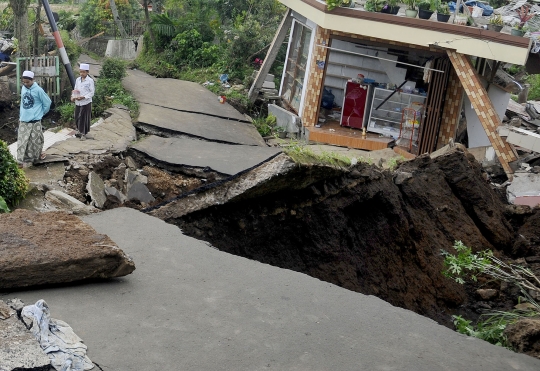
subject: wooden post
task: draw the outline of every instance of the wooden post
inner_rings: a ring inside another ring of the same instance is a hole
[[[248,97],[251,102],[255,101],[271,67],[274,61],[292,23],[291,10],[288,8],[277,31],[271,44],[265,59],[257,74],[248,94]]]

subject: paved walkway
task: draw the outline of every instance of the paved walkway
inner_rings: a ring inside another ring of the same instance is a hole
[[[106,234],[136,261],[137,269],[131,275],[105,282],[11,293],[0,298],[20,297],[27,304],[43,299],[50,305],[51,317],[65,320],[86,343],[89,357],[105,370],[133,370],[144,371],[167,370],[247,370],[294,370],[325,371],[332,370],[477,371],[540,370],[540,360],[504,349],[480,340],[461,335],[413,312],[395,307],[375,297],[362,295],[296,272],[275,267],[215,250],[206,243],[184,236],[179,228],[131,209],[120,208],[82,218],[100,233]]]

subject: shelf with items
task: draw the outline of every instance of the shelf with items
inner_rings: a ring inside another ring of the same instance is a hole
[[[423,104],[416,102],[412,102],[411,105],[403,110],[400,129],[400,133],[398,138],[396,144],[402,147],[407,148],[409,152],[416,154],[417,152],[420,125],[423,114]]]
[[[387,98],[395,91],[393,90],[378,88],[375,87],[371,104],[370,115],[367,126],[368,131],[390,136],[396,139],[400,136],[402,117],[402,112],[413,104],[424,104],[426,97],[414,94],[404,93],[400,92],[396,93],[389,99],[382,103]],[[381,106],[377,109],[380,104]]]

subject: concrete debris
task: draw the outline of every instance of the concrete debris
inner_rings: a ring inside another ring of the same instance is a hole
[[[507,189],[507,196],[510,203],[518,205],[527,205],[532,207],[540,205],[540,174],[528,173],[522,173],[516,172],[514,175],[514,179]]]
[[[111,197],[113,198],[112,202],[117,203],[123,204],[127,199],[126,196],[117,189],[114,187],[105,187],[105,193],[110,201]]]
[[[135,170],[139,168],[137,164],[134,159],[130,156],[127,156],[125,159],[125,165],[131,170]]]
[[[103,208],[104,205],[107,199],[105,192],[105,185],[103,181],[100,176],[93,171],[89,173],[87,186],[86,187],[88,193],[92,200],[91,204],[96,207]]]
[[[71,211],[76,215],[87,215],[97,211],[94,207],[86,205],[73,197],[61,191],[55,190],[50,190],[45,195],[45,199],[58,210],[62,210]]]
[[[154,197],[151,194],[146,185],[140,182],[136,182],[131,185],[128,191],[127,196],[128,200],[137,200],[143,202],[147,204],[155,201]]]
[[[0,371],[23,370],[47,370],[51,369],[49,359],[31,333],[26,328],[22,322],[14,314],[16,309],[0,300],[0,313],[10,313],[9,317],[5,318],[0,315]]]

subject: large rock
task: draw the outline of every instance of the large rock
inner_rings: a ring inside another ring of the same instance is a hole
[[[73,215],[62,212],[39,213],[26,210],[16,210],[10,214],[0,214],[0,290],[5,290],[22,287],[71,282],[95,278],[109,278],[127,275],[135,269],[134,262],[106,235],[97,234],[94,229]]]
[[[53,370],[50,366],[49,358],[43,351],[31,332],[26,329],[22,322],[18,319],[15,311],[0,299],[0,371],[23,370],[35,370],[44,371]]]
[[[510,344],[517,352],[524,353],[534,357],[540,358],[540,318],[522,318],[512,325],[507,327],[504,333],[507,337]]]
[[[107,196],[105,192],[105,185],[103,181],[100,176],[96,173],[92,171],[89,174],[88,182],[86,186],[88,193],[92,200],[92,205],[99,208],[103,208],[104,205],[107,200]]]

